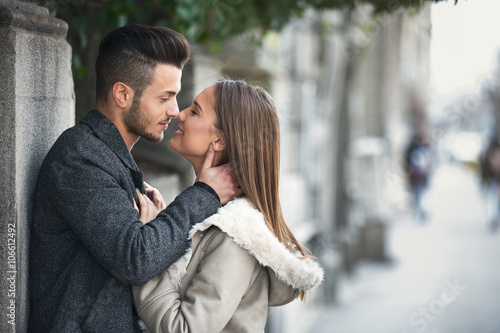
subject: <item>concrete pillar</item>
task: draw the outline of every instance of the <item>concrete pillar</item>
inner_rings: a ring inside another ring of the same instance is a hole
[[[29,1],[0,0],[0,161],[0,245],[0,332],[26,332],[29,307],[28,288],[28,258],[29,230],[34,190],[38,171],[45,154],[62,131],[74,124],[74,98],[71,68],[71,49],[65,39],[68,27],[65,22],[50,17],[47,9]]]

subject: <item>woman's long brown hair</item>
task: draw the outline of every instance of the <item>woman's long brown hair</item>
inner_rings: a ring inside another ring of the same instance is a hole
[[[228,162],[232,164],[237,179],[245,195],[262,214],[269,229],[292,253],[299,252],[305,257],[304,250],[292,233],[285,222],[279,199],[280,149],[280,135],[278,114],[272,98],[264,89],[249,84],[243,81],[236,81],[224,79],[216,83],[214,108],[217,118],[215,126],[223,135],[225,142],[225,150],[221,160],[221,164]],[[304,300],[305,292],[301,291],[300,298]]]

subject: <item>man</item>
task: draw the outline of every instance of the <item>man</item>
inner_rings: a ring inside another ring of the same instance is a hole
[[[97,84],[97,110],[92,110],[79,124],[63,133],[50,150],[41,166],[35,197],[30,248],[30,285],[31,303],[28,331],[33,332],[141,332],[140,324],[132,302],[131,285],[143,284],[166,268],[183,254],[188,244],[187,238],[189,229],[217,211],[220,206],[241,193],[229,167],[207,168],[201,174],[197,182],[182,193],[150,223],[143,225],[134,207],[139,195],[145,195],[143,176],[129,152],[140,136],[154,143],[161,141],[170,120],[178,115],[177,95],[180,91],[182,69],[190,55],[188,43],[183,36],[167,28],[132,25],[111,31],[101,42],[96,64]],[[154,197],[155,205],[160,208],[158,191],[149,190]],[[205,165],[209,167],[214,152],[208,152]]]

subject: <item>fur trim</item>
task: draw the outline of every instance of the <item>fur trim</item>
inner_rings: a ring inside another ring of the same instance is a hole
[[[323,279],[323,270],[316,261],[311,258],[300,259],[301,253],[291,253],[271,232],[266,225],[263,215],[245,198],[238,198],[219,209],[218,213],[193,226],[189,235],[190,240],[196,232],[202,232],[214,225],[232,238],[239,245],[256,258],[261,265],[272,269],[276,274],[279,280],[296,289],[308,291],[318,286]],[[193,251],[189,249],[186,254],[168,268],[172,282],[178,287],[182,278],[186,273],[186,269]]]
[[[192,255],[192,248],[190,247],[183,256],[171,265],[166,269],[168,270],[171,282],[172,282],[178,291],[181,286],[181,281],[184,276],[187,272],[187,267],[189,263],[190,259]]]

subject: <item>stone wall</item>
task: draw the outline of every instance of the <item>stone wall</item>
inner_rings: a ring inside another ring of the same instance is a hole
[[[0,117],[0,186],[2,190],[0,194],[0,284],[0,332],[26,332],[29,307],[28,292],[28,259],[29,229],[34,190],[38,171],[45,154],[62,131],[74,124],[74,98],[71,68],[71,49],[65,39],[68,27],[65,22],[50,17],[47,9],[27,1],[0,0]]]

